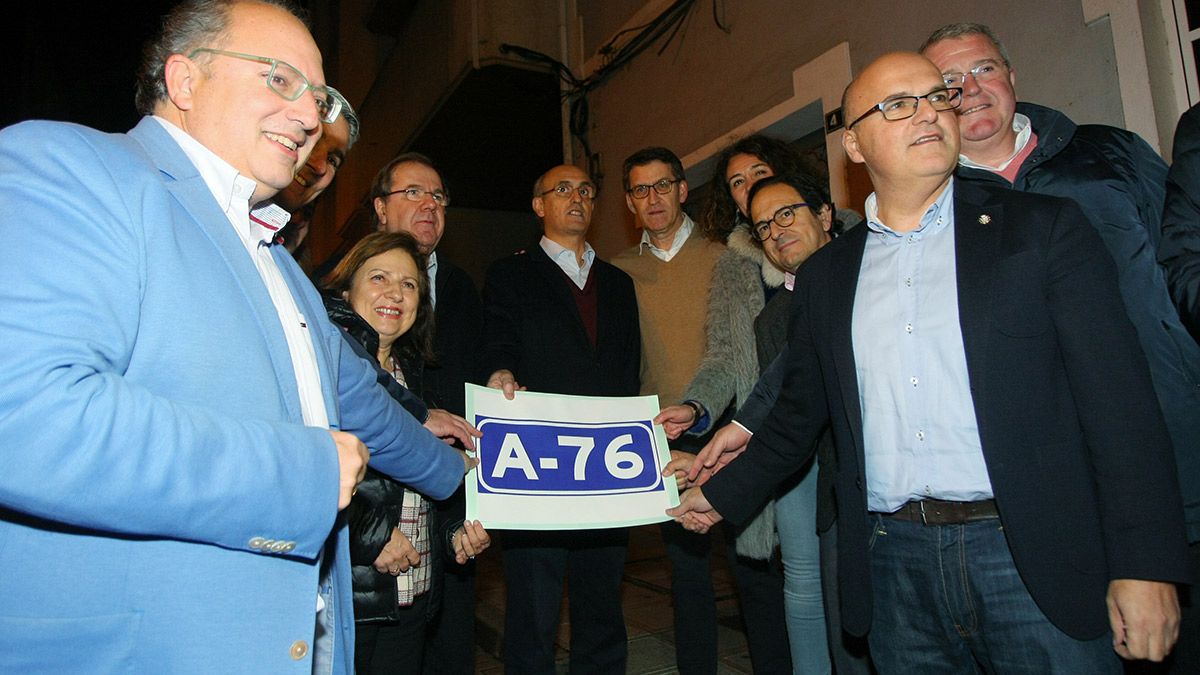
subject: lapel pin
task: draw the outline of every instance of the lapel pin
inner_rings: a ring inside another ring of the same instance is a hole
[[[981,224],[986,225],[991,222],[991,216],[987,214],[983,214],[979,216],[978,221]]]

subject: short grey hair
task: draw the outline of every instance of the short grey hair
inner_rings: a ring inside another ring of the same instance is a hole
[[[228,28],[233,6],[249,0],[185,0],[165,15],[159,33],[144,46],[142,64],[138,68],[135,101],[137,111],[144,115],[152,115],[157,104],[169,98],[165,80],[165,63],[172,54],[189,54],[197,48],[213,46],[221,42]],[[287,0],[253,0],[253,1],[278,7],[290,13],[307,26],[307,18],[298,7]]]
[[[1011,62],[1009,54],[1006,48],[989,26],[983,24],[971,22],[960,22],[946,25],[936,30],[927,38],[918,51],[923,54],[932,45],[944,40],[963,37],[971,35],[982,35],[992,42],[1001,56],[1005,67],[1011,69]]]
[[[327,85],[326,87],[331,97],[341,102],[341,109],[339,114],[347,123],[349,130],[349,139],[347,147],[347,152],[356,143],[360,136],[360,121],[356,113],[346,98],[337,90],[333,87]]]

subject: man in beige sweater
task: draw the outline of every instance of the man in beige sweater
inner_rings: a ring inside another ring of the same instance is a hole
[[[633,278],[637,298],[642,345],[641,394],[657,394],[663,403],[677,402],[700,364],[705,351],[705,322],[712,268],[725,247],[703,237],[681,207],[689,194],[680,159],[667,148],[649,147],[632,154],[623,164],[623,182],[627,204],[643,234],[637,245],[613,258],[612,263]],[[690,635],[689,643],[676,649],[678,669],[685,675],[716,672],[717,654],[716,608],[709,563],[710,541],[708,535],[695,535],[670,522],[663,524],[662,534],[672,565],[672,587],[676,633]],[[695,453],[702,443],[693,438],[680,441],[680,450]]]

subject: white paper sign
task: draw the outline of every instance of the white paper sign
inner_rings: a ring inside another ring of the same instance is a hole
[[[581,529],[619,527],[666,521],[665,509],[678,505],[678,493],[674,479],[660,476],[670,456],[664,431],[651,423],[659,408],[657,396],[621,397],[589,397],[517,392],[513,401],[506,400],[501,391],[468,384],[466,388],[466,417],[485,434],[476,442],[480,465],[466,476],[466,518],[481,521],[489,529]]]

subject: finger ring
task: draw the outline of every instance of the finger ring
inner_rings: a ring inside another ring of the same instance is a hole
[[[475,555],[470,555],[469,558],[470,560],[474,560],[475,559]]]

